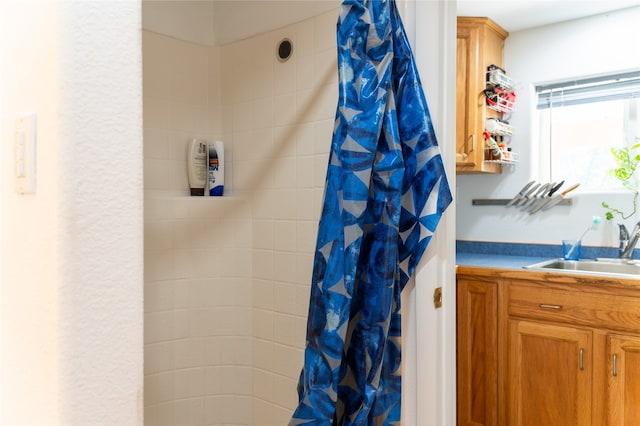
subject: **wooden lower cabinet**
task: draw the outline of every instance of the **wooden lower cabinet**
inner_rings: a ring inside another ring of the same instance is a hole
[[[616,335],[607,335],[607,350],[608,366],[607,370],[608,382],[608,395],[606,409],[609,425],[640,425],[640,337],[635,337]]]
[[[517,320],[509,320],[508,377],[508,385],[507,400],[509,425],[535,426],[544,425],[591,425],[592,389],[592,332],[589,330]]]
[[[548,275],[539,280],[509,279],[499,273],[474,276],[458,273],[457,285],[457,424],[468,426],[536,426],[543,425],[566,426],[640,426],[640,284],[594,281],[592,286],[587,278],[572,282],[562,275],[554,282]]]
[[[466,279],[459,279],[457,287],[457,366],[458,372],[457,379],[457,410],[458,424],[467,426],[476,425],[490,425],[494,426],[498,424],[497,393],[498,378],[497,367],[498,343],[497,336],[498,326],[497,321],[498,283],[493,281]]]

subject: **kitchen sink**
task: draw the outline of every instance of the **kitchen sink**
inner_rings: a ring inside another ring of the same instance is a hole
[[[590,275],[609,276],[623,276],[636,278],[640,277],[640,261],[636,260],[609,258],[585,259],[586,260],[570,261],[560,258],[549,260],[526,266],[523,268],[538,271],[577,273]]]

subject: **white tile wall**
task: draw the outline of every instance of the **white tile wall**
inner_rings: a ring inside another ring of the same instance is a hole
[[[200,46],[150,32],[143,32],[145,177],[145,425],[286,425],[297,402],[296,385],[302,363],[314,247],[338,92],[335,36],[337,10],[294,25],[222,47]],[[214,200],[187,197],[186,144],[190,137],[221,138],[225,143],[225,188],[229,196]],[[275,56],[277,42],[285,37],[293,41],[294,53],[289,61],[281,64]]]

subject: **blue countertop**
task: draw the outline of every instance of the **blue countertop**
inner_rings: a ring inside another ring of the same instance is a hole
[[[552,258],[554,257],[532,257],[522,256],[500,255],[481,254],[471,253],[457,253],[456,260],[456,264],[462,266],[469,266],[495,268],[508,269],[521,269],[525,266],[541,262]]]
[[[509,269],[521,269],[525,266],[551,259],[562,257],[562,247],[557,245],[485,242],[469,241],[456,241],[456,264],[462,266],[468,266]],[[619,257],[617,248],[582,246],[582,259]]]

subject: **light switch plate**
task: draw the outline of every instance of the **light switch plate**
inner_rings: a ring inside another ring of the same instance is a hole
[[[14,136],[14,169],[15,191],[20,194],[31,194],[35,193],[36,159],[36,114],[29,114],[18,118],[15,123]]]

